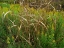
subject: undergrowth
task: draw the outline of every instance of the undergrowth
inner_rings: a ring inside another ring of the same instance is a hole
[[[60,12],[53,10],[55,11],[51,11],[47,12],[46,10],[42,9],[37,9],[37,10],[33,8],[30,8],[25,6],[25,7],[17,5],[15,5],[11,4],[10,7],[11,8],[5,7],[0,7],[0,48],[64,48],[64,12],[62,11],[58,11]]]

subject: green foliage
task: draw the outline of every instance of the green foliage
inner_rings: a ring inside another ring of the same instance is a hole
[[[21,8],[18,4],[14,5],[12,4],[8,6],[10,6],[8,9],[7,5],[3,5],[2,7],[4,8],[0,8],[0,47],[2,48],[2,45],[4,45],[4,47],[3,48],[63,48],[64,46],[64,32],[63,34],[64,30],[64,11],[60,11],[60,12],[54,10],[54,11],[47,12],[45,9],[37,9],[37,10],[33,8],[30,8],[26,6],[25,7],[21,6]]]

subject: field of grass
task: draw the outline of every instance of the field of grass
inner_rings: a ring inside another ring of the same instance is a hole
[[[54,11],[56,10],[52,11],[49,11],[49,12],[44,9],[37,9],[37,10],[33,8],[29,8],[28,6],[19,6],[17,3],[16,5],[10,4],[12,5],[4,6],[6,5],[2,6],[0,4],[0,48],[64,48],[64,11]]]

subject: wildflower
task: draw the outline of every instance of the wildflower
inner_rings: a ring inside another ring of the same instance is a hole
[[[51,35],[54,36],[54,34]]]
[[[7,40],[10,40],[9,36],[8,38],[7,36]]]
[[[10,41],[7,41],[8,44],[10,44]]]
[[[12,39],[14,39],[14,36],[12,36]]]
[[[7,37],[7,43],[10,44],[10,39],[11,38]]]
[[[47,34],[44,35],[47,36]]]
[[[56,40],[51,41],[54,43],[55,41]]]
[[[54,31],[54,27],[52,23],[52,28]]]

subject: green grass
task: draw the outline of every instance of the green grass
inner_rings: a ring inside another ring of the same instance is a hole
[[[0,8],[0,48],[64,48],[64,12],[63,11],[57,12],[59,11],[51,11],[47,12],[46,10],[42,9],[37,9],[37,10],[33,8],[30,8],[26,6],[25,7],[21,6],[21,8],[18,4],[16,5],[11,4],[10,7],[11,8],[6,7]]]

